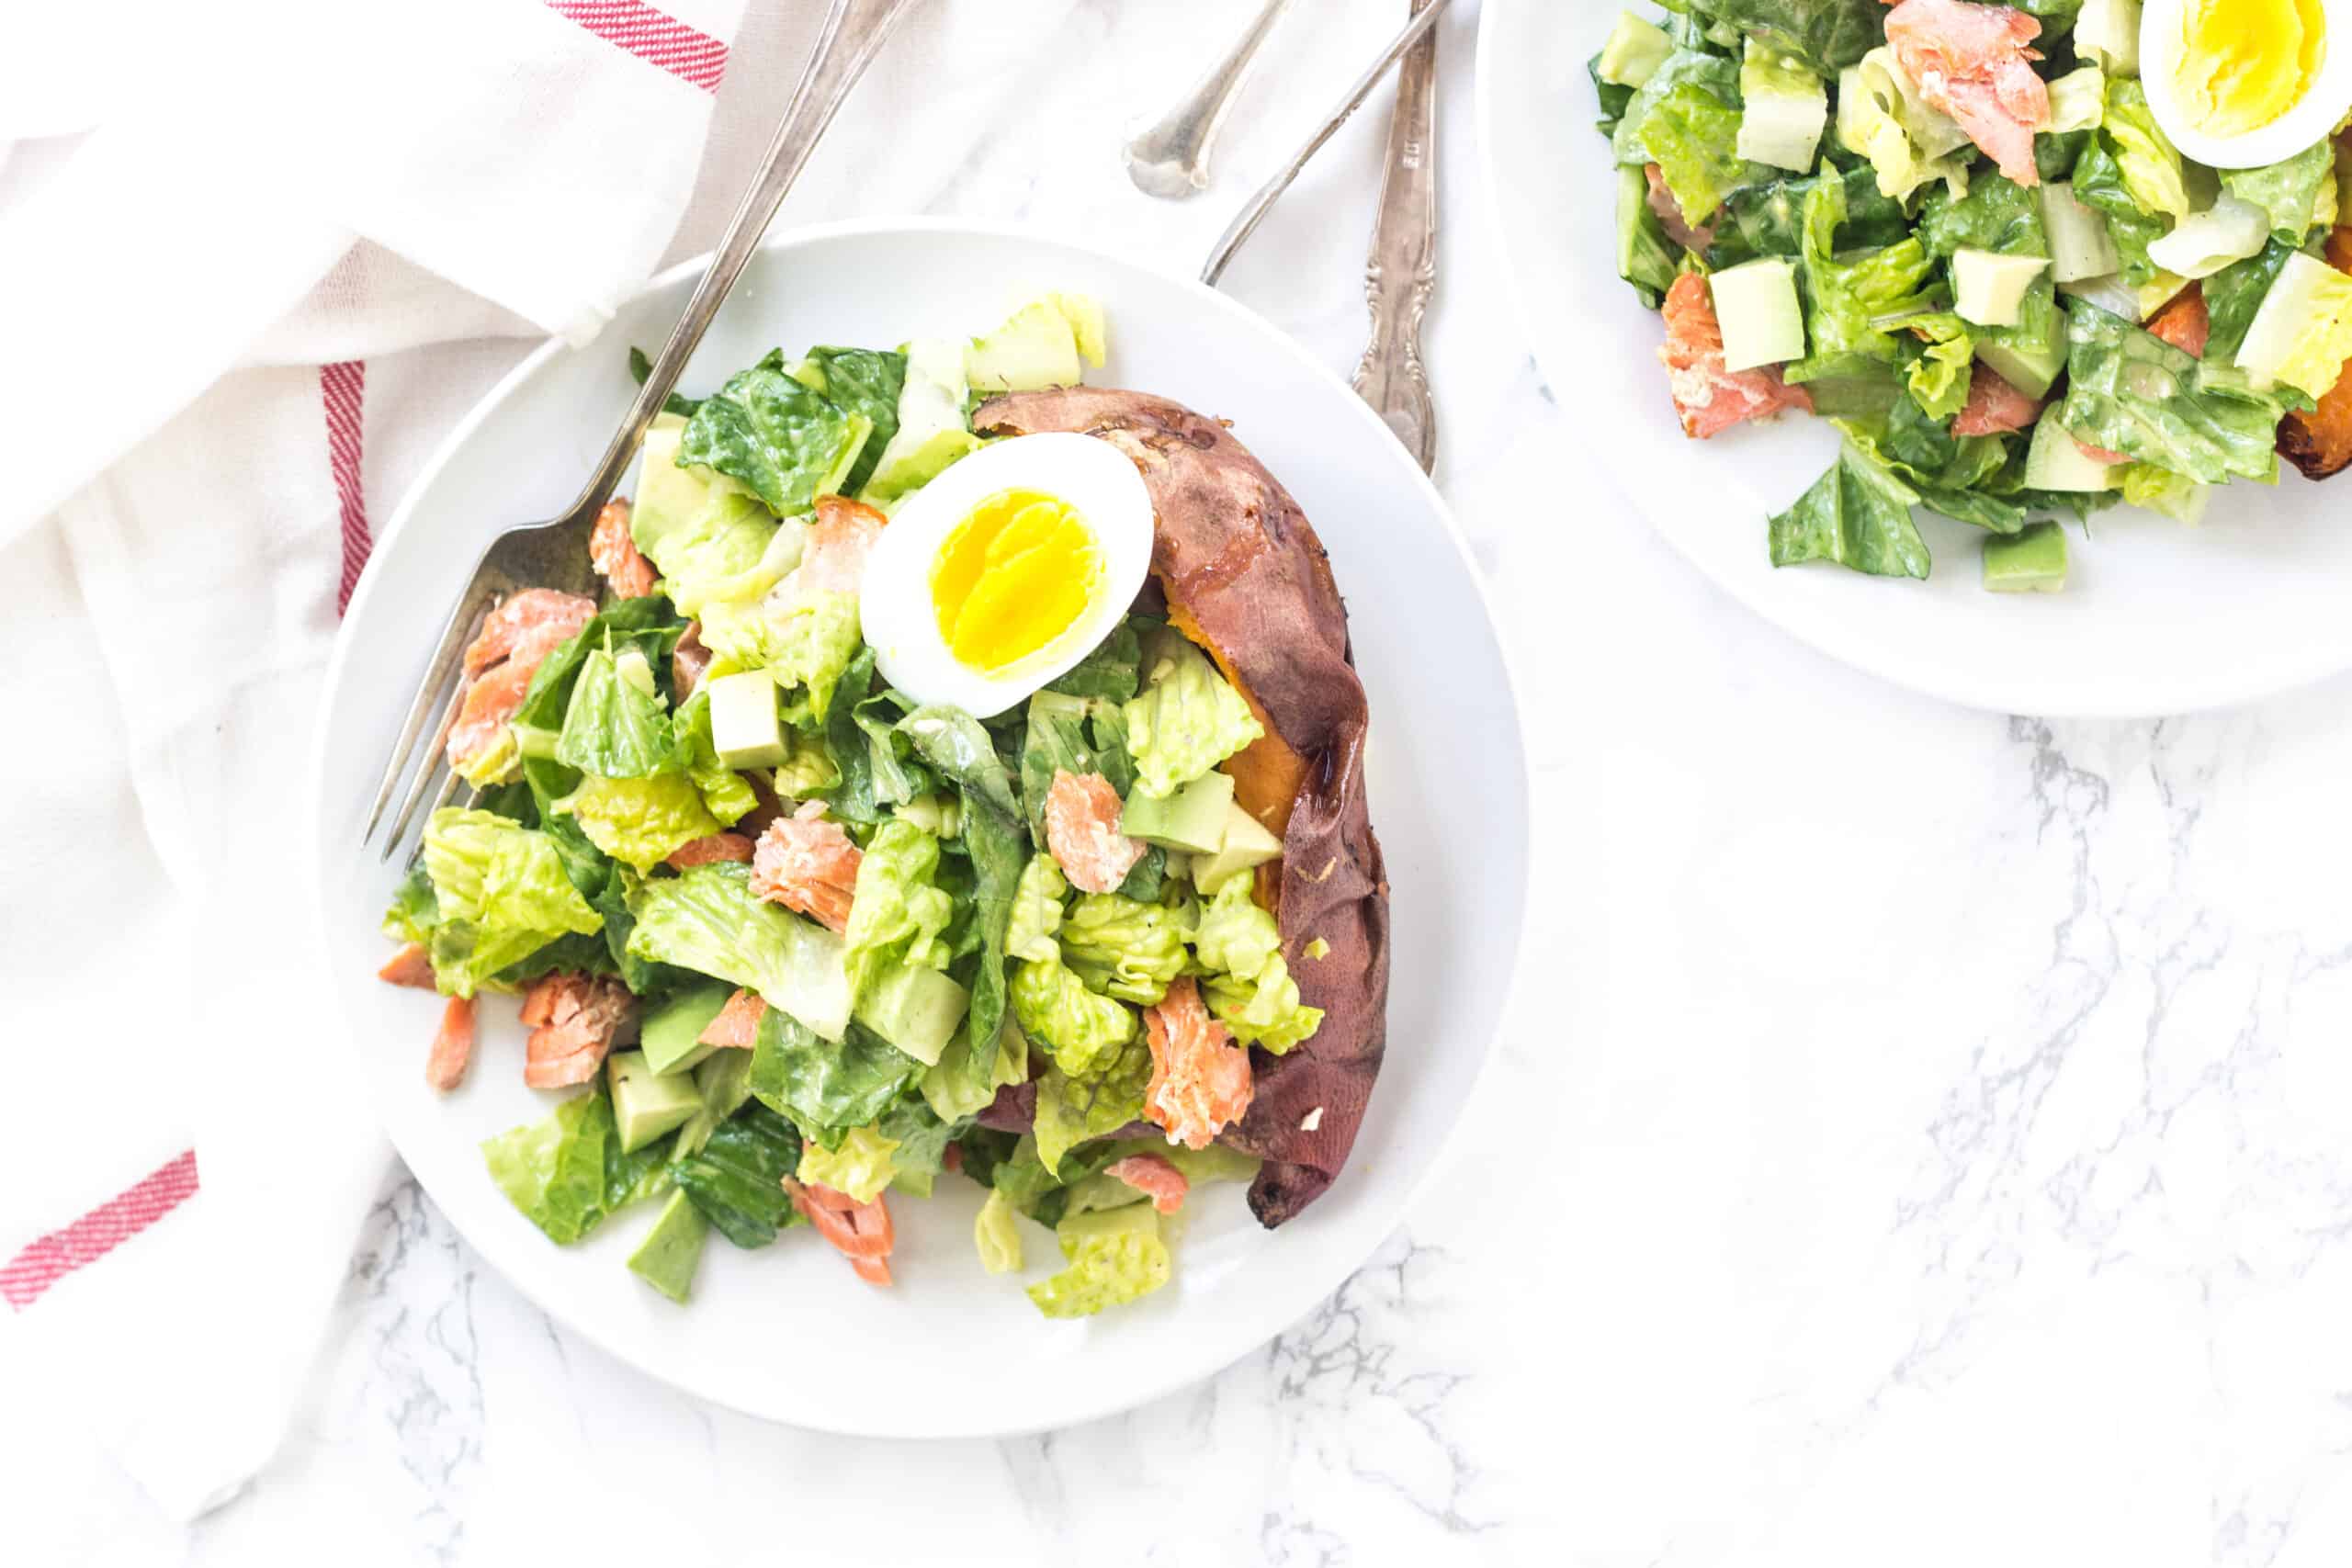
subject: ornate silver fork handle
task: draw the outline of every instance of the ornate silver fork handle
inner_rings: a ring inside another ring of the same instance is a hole
[[[1419,337],[1436,276],[1438,216],[1434,139],[1436,33],[1423,35],[1401,62],[1396,99],[1389,131],[1387,162],[1366,274],[1366,293],[1372,319],[1372,338],[1352,380],[1356,389],[1381,415],[1425,471],[1432,469],[1436,452],[1436,420]],[[1416,16],[1431,6],[1436,0],[1413,0]]]

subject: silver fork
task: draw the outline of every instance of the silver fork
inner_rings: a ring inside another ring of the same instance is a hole
[[[594,580],[587,547],[595,519],[637,454],[639,445],[753,252],[772,217],[842,103],[914,0],[832,0],[820,37],[761,164],[684,311],[604,455],[574,503],[557,519],[508,530],[488,547],[446,624],[389,757],[361,840],[371,841],[403,776],[411,779],[379,852],[388,861],[405,840],[421,806],[430,796],[435,810],[454,799],[463,781],[447,766],[445,746],[464,698],[461,657],[489,614],[507,594],[530,586],[584,592]],[[430,748],[419,750],[429,730]]]

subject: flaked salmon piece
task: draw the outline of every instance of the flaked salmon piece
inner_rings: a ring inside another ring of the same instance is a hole
[[[868,556],[888,519],[872,507],[835,495],[824,495],[817,499],[815,519],[809,525],[799,564],[779,585],[778,593],[787,604],[821,592],[859,592]]]
[[[748,989],[738,989],[697,1038],[697,1043],[723,1048],[751,1049],[755,1045],[760,1026],[768,1006],[758,994]]]
[[[825,803],[812,800],[802,805],[793,816],[776,819],[763,832],[754,848],[750,886],[755,896],[807,915],[837,932],[845,932],[863,853],[837,823],[824,819]]]
[[[699,637],[700,623],[698,619],[689,622],[673,649],[672,674],[676,703],[683,705],[693,694],[711,663],[714,655]]]
[[[1048,792],[1044,813],[1048,848],[1071,886],[1087,894],[1114,892],[1146,853],[1146,846],[1118,831],[1123,809],[1120,795],[1101,773],[1076,774],[1057,768]]]
[[[595,604],[585,596],[537,588],[521,591],[503,599],[490,614],[464,658],[465,673],[473,676],[501,661],[521,660],[534,670],[548,652],[576,633],[595,613]]]
[[[459,714],[449,734],[446,751],[453,767],[462,769],[494,746],[526,697],[536,666],[511,660],[490,669],[469,682]]]
[[[1951,428],[1953,435],[1962,437],[2019,432],[2031,426],[2041,411],[2041,402],[2012,385],[1987,366],[1978,362],[1973,367],[1967,400]]]
[[[1964,0],[1901,0],[1885,17],[1885,37],[1897,62],[1928,105],[1950,116],[2009,180],[2026,187],[2040,183],[2033,150],[2034,136],[2051,124],[2048,87],[2031,66],[2041,55],[2029,46],[2041,32],[2041,22],[2011,6]]]
[[[2200,360],[2203,356],[2210,338],[2211,323],[2209,309],[2202,294],[2201,282],[2192,281],[2168,302],[2146,324],[2146,330],[2154,336]]]
[[[463,769],[491,749],[521,705],[536,671],[552,650],[574,635],[596,612],[593,600],[546,589],[528,589],[511,595],[493,609],[463,659],[468,683],[458,720],[450,731],[446,750],[451,765]]]
[[[1148,1197],[1159,1213],[1173,1213],[1181,1210],[1189,1190],[1189,1180],[1177,1167],[1164,1156],[1151,1152],[1123,1157],[1105,1168],[1105,1174]]]
[[[476,1003],[473,998],[450,998],[447,1002],[428,1055],[426,1079],[429,1086],[441,1092],[452,1091],[462,1082],[469,1065],[475,1040]]]
[[[1706,439],[1742,421],[1765,417],[1790,407],[1812,412],[1812,399],[1802,388],[1785,385],[1777,367],[1760,367],[1734,373],[1725,369],[1722,333],[1705,279],[1690,272],[1676,277],[1661,308],[1668,338],[1658,355],[1668,370],[1671,397],[1687,436]]]
[[[526,995],[520,1018],[533,1029],[526,1041],[526,1083],[534,1088],[560,1088],[586,1082],[593,1078],[623,1032],[637,1021],[637,1001],[623,984],[615,977],[573,972],[550,975],[537,982]]]
[[[750,863],[753,857],[753,840],[741,833],[722,832],[691,840],[665,857],[665,863],[679,870],[718,862]]]
[[[862,1203],[832,1189],[787,1177],[782,1182],[796,1210],[832,1246],[851,1261],[859,1279],[884,1286],[893,1283],[887,1262],[894,1247],[894,1227],[887,1204],[887,1194],[878,1194],[872,1202]]]
[[[635,547],[630,526],[631,504],[627,499],[614,498],[601,509],[592,532],[589,551],[592,564],[605,580],[616,596],[626,599],[652,594],[657,577],[653,565]]]
[[[392,985],[425,989],[436,989],[436,978],[426,950],[422,943],[409,942],[399,949],[378,972],[378,978]]]
[[[1225,1126],[1239,1120],[1248,1110],[1255,1089],[1248,1052],[1233,1043],[1229,1032],[1208,1015],[1191,976],[1172,982],[1163,1000],[1143,1011],[1153,1066],[1145,1101],[1145,1117],[1193,1149],[1204,1148]]]
[[[1649,207],[1657,217],[1668,238],[1687,250],[1702,253],[1713,244],[1715,232],[1712,224],[1692,225],[1686,219],[1681,208],[1666,184],[1659,164],[1650,164],[1644,166],[1648,190],[1647,200]]]

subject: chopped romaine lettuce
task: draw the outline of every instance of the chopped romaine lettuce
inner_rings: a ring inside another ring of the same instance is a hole
[[[623,1153],[609,1099],[601,1089],[561,1102],[549,1116],[486,1140],[481,1147],[492,1179],[520,1211],[554,1241],[567,1245],[587,1235],[611,1213],[662,1190],[668,1183],[666,1142],[659,1141],[633,1153]]]
[[[1156,903],[1144,903],[1114,894],[1080,895],[1059,928],[1063,962],[1091,987],[1138,1005],[1154,1005],[1165,997],[1169,984],[1186,968],[1185,922],[1180,910]]]
[[[431,931],[431,957],[440,988],[449,994],[470,997],[481,983],[567,933],[589,934],[601,931],[603,920],[571,880],[557,845],[548,836],[485,811],[446,807],[433,813],[424,836],[423,863],[434,894],[438,918]]]
[[[2320,220],[2324,195],[2333,196],[2335,178],[2335,150],[2333,141],[2324,138],[2294,157],[2257,168],[2228,171],[2221,175],[2224,193],[2264,211],[2272,235],[2290,247],[2300,247]]]
[[[1738,62],[1702,51],[1685,50],[1669,56],[1634,96],[1614,135],[1619,163],[1629,165],[1657,164],[1664,183],[1690,224],[1706,223],[1732,190],[1755,179],[1758,172],[1737,152],[1741,101]]]
[[[847,1030],[851,1003],[841,937],[750,892],[748,867],[734,863],[714,863],[691,868],[677,876],[645,880],[629,901],[637,921],[628,951],[643,959],[670,964],[756,990],[775,1010],[781,1010],[828,1041],[840,1042]]]
[[[855,496],[865,489],[899,428],[899,404],[910,365],[907,353],[822,346],[810,349],[805,360],[792,368],[792,376],[823,394],[838,410],[866,420],[871,429],[838,494]]]
[[[987,1061],[974,1062],[969,1029],[959,1030],[943,1054],[940,1061],[925,1070],[920,1086],[925,1104],[944,1122],[956,1122],[975,1115],[992,1101],[999,1088],[1028,1080],[1027,1043],[1014,1021],[1008,1018],[1000,1027],[997,1047]]]
[[[1869,162],[1880,194],[1893,200],[1906,201],[1921,187],[1940,178],[1953,196],[1964,195],[1971,182],[1966,137],[1951,120],[1916,99],[1916,92],[1889,51],[1881,48],[1842,73],[1838,83],[1837,135],[1841,146]]]
[[[2198,359],[2121,318],[2078,298],[2069,306],[2068,390],[2060,418],[2079,440],[2209,484],[2234,476],[2267,481],[2277,473],[2273,445],[2283,405],[2250,389],[2232,386]]]
[[[719,831],[721,825],[709,810],[693,779],[681,772],[643,778],[605,778],[589,775],[554,807],[571,818],[598,850],[643,874],[684,843]]]
[[[954,916],[951,897],[933,884],[940,856],[938,838],[903,818],[894,818],[879,826],[867,846],[858,869],[854,897],[845,933],[845,959],[853,996],[865,996],[888,964],[902,963],[944,970],[952,955],[940,938]]]
[[[899,1096],[924,1076],[924,1066],[860,1024],[851,1023],[840,1043],[827,1043],[799,1021],[772,1008],[763,1017],[752,1055],[750,1090],[754,1099],[791,1119],[806,1138],[822,1144],[837,1143],[852,1128],[875,1122]]]
[[[699,1151],[674,1163],[672,1178],[707,1220],[738,1247],[754,1248],[773,1243],[779,1230],[799,1223],[782,1182],[795,1172],[802,1155],[801,1140],[789,1122],[763,1104],[750,1103],[712,1132]]]
[[[686,759],[661,697],[623,678],[614,655],[601,647],[590,649],[579,668],[555,750],[555,761],[587,773],[615,779],[637,779],[683,771]],[[645,668],[645,661],[638,658],[635,667]]]
[[[1147,649],[1148,680],[1140,694],[1125,705],[1127,748],[1136,770],[1136,787],[1154,797],[1165,797],[1260,738],[1264,732],[1242,696],[1221,676],[1204,653],[1170,627],[1156,633]]]
[[[1815,73],[1827,75],[1854,63],[1882,40],[1883,8],[1877,0],[1689,0],[1689,10],[1732,33],[1755,38],[1792,56]]]
[[[1006,953],[1011,958],[1048,963],[1058,961],[1061,952],[1056,937],[1063,921],[1063,901],[1069,891],[1068,882],[1049,853],[1034,854],[1019,877],[1006,938]]]
[[[1080,1145],[1107,1135],[1143,1118],[1144,1098],[1153,1069],[1148,1043],[1139,1036],[1125,1042],[1111,1055],[1095,1062],[1090,1071],[1074,1075],[1051,1063],[1037,1077],[1035,1132],[1039,1156],[1050,1167],[1058,1167],[1069,1151]]]
[[[1018,1225],[1017,1212],[1005,1192],[990,1190],[975,1222],[975,1242],[985,1271],[995,1274],[1021,1271],[1024,1265],[1023,1250]]]
[[[1788,510],[1770,518],[1769,535],[1771,563],[1777,567],[1815,560],[1828,560],[1868,574],[1925,579],[1930,570],[1930,558],[1909,512],[1920,496],[1849,439],[1830,469]]]
[[[1028,962],[1016,964],[1010,987],[1012,1010],[1026,1036],[1047,1051],[1065,1072],[1083,1077],[1091,1073],[1136,1035],[1136,1014],[1117,1000],[1093,993],[1076,974],[1057,962]]]
[[[864,492],[867,500],[887,505],[914,491],[982,444],[970,431],[967,408],[969,390],[963,350],[954,344],[934,340],[918,340],[907,345],[904,379],[897,409],[896,432],[883,451]]]
[[[2158,125],[2141,82],[2132,77],[2116,77],[2108,81],[2100,139],[2120,167],[2123,186],[2142,212],[2182,220],[2193,210],[2182,157]]]
[[[1156,1212],[1147,1203],[1064,1217],[1056,1235],[1069,1267],[1046,1280],[1028,1288],[1029,1296],[1046,1316],[1058,1318],[1091,1315],[1112,1306],[1126,1303],[1164,1286],[1171,1275],[1171,1262]]]
[[[803,1182],[824,1186],[864,1202],[870,1202],[889,1186],[897,1170],[891,1159],[899,1142],[883,1134],[877,1127],[870,1125],[850,1129],[842,1138],[837,1148],[830,1149],[812,1142],[801,1146],[797,1176]]]
[[[681,465],[702,465],[747,487],[777,516],[789,517],[809,513],[819,494],[840,492],[863,453],[874,425],[866,416],[849,412],[787,371],[780,350],[729,379],[715,395],[704,400],[684,427],[676,457]]]

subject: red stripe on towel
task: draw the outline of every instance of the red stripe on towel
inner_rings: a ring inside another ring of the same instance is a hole
[[[725,74],[729,53],[728,45],[639,0],[544,0],[545,4],[595,36],[699,88],[716,93]]]
[[[186,1151],[130,1189],[62,1229],[36,1239],[0,1269],[0,1293],[14,1309],[23,1310],[63,1277],[97,1259],[162,1219],[199,1190],[195,1151]]]
[[[345,610],[372,548],[362,480],[362,437],[364,389],[364,361],[346,361],[322,366],[321,379],[331,471],[338,499],[341,525],[341,565],[337,601],[339,614]]]

